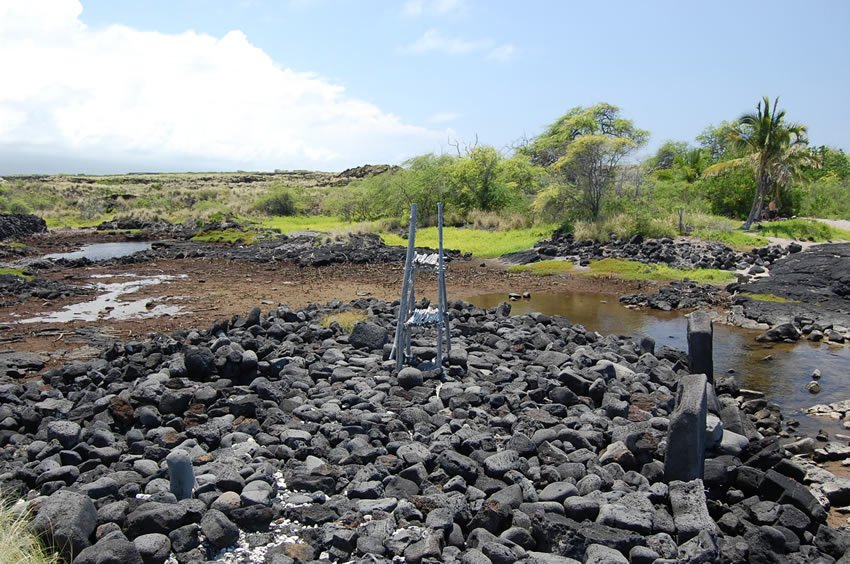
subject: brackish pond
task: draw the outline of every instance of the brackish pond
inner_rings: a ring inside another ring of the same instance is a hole
[[[55,260],[63,259],[70,260],[75,260],[83,258],[93,261],[102,261],[131,255],[143,251],[151,249],[151,242],[139,241],[127,241],[123,242],[97,243],[84,246],[78,251],[63,253],[46,254],[43,258]]]
[[[850,347],[814,343],[805,341],[794,344],[762,344],[754,341],[759,332],[714,323],[714,358],[715,374],[720,375],[732,369],[741,387],[763,391],[769,399],[782,407],[784,416],[799,420],[801,431],[813,434],[822,428],[832,433],[845,431],[836,423],[827,419],[806,417],[801,410],[819,403],[829,403],[850,398]],[[682,313],[651,310],[631,310],[620,305],[615,298],[609,299],[594,293],[543,293],[534,295],[529,299],[511,302],[513,316],[535,311],[550,315],[560,315],[601,334],[613,334],[625,336],[648,335],[655,339],[657,347],[665,345],[687,351],[686,330],[688,321]],[[479,307],[490,308],[508,300],[504,293],[474,296],[468,300]],[[811,380],[810,375],[817,367],[822,373],[822,391],[814,396],[803,388]],[[772,360],[764,360],[769,354]]]

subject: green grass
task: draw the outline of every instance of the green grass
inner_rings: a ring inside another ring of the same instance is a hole
[[[554,225],[543,225],[537,227],[499,231],[479,230],[475,229],[448,227],[444,227],[444,248],[461,251],[482,258],[493,258],[512,252],[529,249],[539,240],[550,237],[555,227]],[[416,240],[417,246],[436,248],[438,244],[436,227],[417,229]],[[406,238],[390,233],[380,233],[381,237],[387,245],[406,246],[407,242]]]
[[[232,229],[226,230],[212,230],[199,233],[192,237],[192,241],[215,243],[242,243],[248,245],[253,244],[257,238],[257,233],[251,231],[245,232]]]
[[[47,550],[36,536],[28,530],[29,520],[28,515],[13,510],[8,502],[3,502],[0,506],[0,564],[55,564],[59,562],[58,556]]]
[[[348,310],[338,313],[325,315],[320,321],[320,325],[324,327],[329,327],[335,322],[339,324],[346,332],[350,332],[357,323],[361,321],[365,321],[369,314],[364,310]]]
[[[26,280],[32,280],[34,276],[26,274],[23,270],[16,268],[0,267],[0,275],[10,275],[22,278]]]
[[[530,273],[539,276],[549,276],[573,271],[573,265],[571,262],[562,260],[545,260],[529,264],[521,265],[515,265],[508,268],[508,271],[514,273]]]
[[[736,280],[734,274],[728,271],[713,269],[678,269],[662,264],[645,264],[640,262],[622,259],[607,258],[597,261],[592,261],[589,266],[588,274],[592,276],[615,276],[626,280],[641,281],[655,280],[660,281],[678,281],[689,280],[700,283],[723,284]]]
[[[850,231],[835,228],[825,223],[812,220],[796,219],[782,221],[766,222],[761,224],[761,233],[771,236],[792,239],[808,240],[818,242],[837,240],[850,240]]]
[[[768,245],[769,241],[764,237],[739,230],[726,231],[724,230],[698,230],[693,234],[699,238],[708,241],[717,241],[737,251],[745,252],[750,250],[755,247],[762,247]]]
[[[797,303],[798,300],[789,299],[784,297],[773,294],[765,293],[754,293],[752,294],[746,293],[741,296],[752,299],[756,301],[776,303]]]
[[[44,217],[46,223],[49,228],[75,228],[94,227],[102,223],[113,219],[112,215],[103,215],[92,218],[85,218],[75,215],[49,215]]]
[[[273,216],[259,222],[259,227],[267,229],[272,229],[277,230],[284,234],[299,231],[310,231],[327,232],[349,228],[357,224],[347,222],[339,217],[329,216]]]

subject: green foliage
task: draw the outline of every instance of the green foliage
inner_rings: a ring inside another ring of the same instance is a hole
[[[729,159],[738,156],[734,147],[730,139],[730,135],[738,126],[737,121],[728,122],[723,120],[718,126],[711,125],[707,126],[696,138],[700,147],[706,151],[709,159],[716,162]]]
[[[719,242],[735,250],[743,252],[752,250],[754,248],[768,245],[769,241],[763,237],[756,236],[740,230],[726,231],[698,230],[693,234],[701,239],[708,241],[714,241]]]
[[[257,199],[255,205],[255,209],[267,215],[276,216],[287,216],[296,215],[299,211],[297,200],[292,188],[288,187],[275,187],[271,191]]]
[[[550,193],[548,200],[537,201],[538,208],[545,209],[553,202],[574,200],[580,213],[594,220],[599,218],[605,198],[611,191],[618,174],[618,165],[622,159],[644,145],[649,136],[649,132],[635,127],[631,121],[621,117],[618,107],[604,102],[588,108],[576,107],[550,125],[547,130],[522,149],[522,153],[529,157],[533,164],[549,167],[563,177],[563,186]]]
[[[728,271],[713,269],[677,269],[664,264],[647,264],[631,260],[607,258],[597,261],[592,261],[589,266],[589,274],[593,276],[615,276],[626,280],[641,281],[655,280],[664,281],[678,281],[689,280],[702,283],[725,284],[735,280],[734,273]]]
[[[838,240],[850,240],[850,231],[843,230],[835,228],[825,223],[812,220],[794,219],[781,221],[762,223],[760,231],[763,235],[792,239],[806,240],[816,242],[820,242]]]
[[[709,202],[711,213],[741,219],[746,218],[752,205],[755,192],[755,184],[751,169],[740,167],[729,170],[723,174],[704,178],[700,186]]]
[[[749,228],[754,222],[759,220],[767,200],[783,197],[783,192],[789,189],[793,179],[800,177],[803,167],[817,165],[817,158],[807,147],[806,128],[803,124],[785,122],[786,111],[778,109],[778,97],[771,106],[769,98],[765,96],[758,104],[755,112],[742,115],[729,135],[729,140],[737,152],[743,156],[716,163],[704,171],[710,175],[718,175],[737,168],[746,167],[751,168],[755,182],[755,193],[744,227]],[[793,199],[785,196],[785,208]]]
[[[268,218],[259,223],[259,227],[266,229],[272,229],[284,234],[301,231],[306,231],[327,232],[351,228],[354,224],[336,216],[320,216],[279,216]]]
[[[193,241],[215,243],[240,243],[248,245],[252,244],[257,241],[257,232],[245,232],[233,229],[226,230],[214,230],[204,231],[195,235],[192,239]]]
[[[0,275],[8,275],[17,277],[29,280],[33,279],[33,276],[25,273],[22,269],[10,267],[0,267]]]
[[[504,254],[531,248],[537,241],[550,236],[554,229],[555,225],[542,225],[531,228],[519,229],[504,231],[494,231],[449,227],[444,228],[444,248],[472,254],[477,257],[486,258],[498,257]],[[436,248],[438,243],[436,227],[417,229],[416,241],[417,245]],[[391,233],[379,233],[387,245],[407,246],[407,238]]]
[[[575,221],[573,233],[576,239],[585,240],[607,241],[613,236],[619,239],[627,239],[634,235],[639,234],[647,238],[676,237],[676,231],[675,225],[666,215],[658,217],[654,216],[648,212],[635,211],[628,213],[621,213],[610,215],[606,218],[593,221]]]

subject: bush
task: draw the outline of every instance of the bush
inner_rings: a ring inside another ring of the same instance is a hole
[[[297,199],[290,188],[282,187],[284,188],[276,188],[266,195],[258,199],[254,207],[259,211],[268,215],[285,216],[294,215],[298,213],[298,206]]]

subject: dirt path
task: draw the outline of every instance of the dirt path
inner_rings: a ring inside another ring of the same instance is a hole
[[[825,218],[804,218],[806,219],[810,219],[824,223],[836,228],[850,231],[850,220],[823,219]]]

